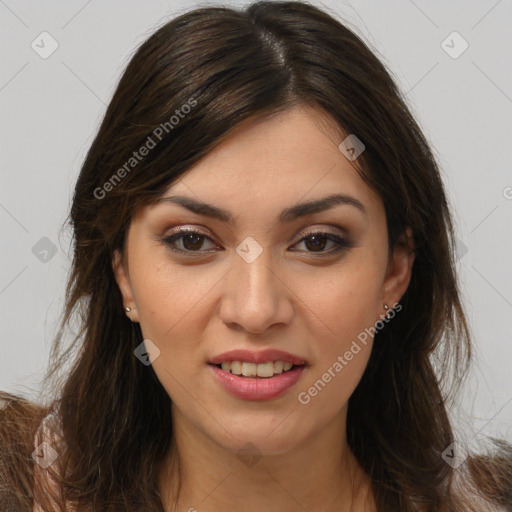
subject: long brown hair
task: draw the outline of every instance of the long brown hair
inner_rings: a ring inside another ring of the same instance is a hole
[[[464,475],[464,484],[491,502],[511,506],[512,449],[502,441],[497,454],[471,455],[457,471],[444,461],[441,453],[455,440],[447,410],[469,364],[470,334],[461,304],[455,270],[454,237],[451,215],[437,163],[421,130],[411,114],[391,74],[363,40],[334,16],[305,2],[257,2],[241,10],[214,6],[193,10],[166,23],[139,47],[123,74],[82,167],[74,193],[70,219],[74,235],[73,265],[66,292],[66,306],[46,382],[56,388],[66,363],[73,362],[54,400],[38,408],[12,395],[10,405],[0,411],[2,440],[8,448],[0,458],[3,465],[0,486],[2,495],[28,510],[33,497],[50,511],[47,492],[30,488],[32,444],[39,420],[51,411],[58,411],[63,444],[56,463],[47,469],[61,488],[62,500],[76,504],[76,510],[113,511],[163,511],[157,485],[158,468],[172,444],[171,400],[150,366],[141,365],[132,352],[142,340],[140,328],[126,317],[112,268],[113,251],[124,249],[126,232],[136,211],[161,196],[167,188],[243,123],[274,116],[296,105],[309,104],[326,111],[346,134],[356,134],[366,148],[354,164],[361,176],[382,198],[386,211],[390,252],[409,225],[413,231],[416,255],[411,282],[401,301],[402,312],[378,332],[366,371],[349,401],[347,424],[348,442],[355,456],[371,478],[378,511],[453,511],[472,510],[454,490],[454,475]],[[63,348],[64,332],[76,319],[80,328],[72,344]],[[133,154],[145,145],[149,150],[142,159]],[[25,433],[23,441],[14,431],[15,424]]]

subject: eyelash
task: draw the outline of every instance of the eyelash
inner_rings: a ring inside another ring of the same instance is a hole
[[[304,235],[297,243],[300,243],[313,236],[319,236],[335,243],[338,246],[328,251],[321,251],[317,252],[313,251],[304,251],[307,253],[321,257],[339,253],[346,250],[352,246],[349,241],[331,233],[323,231],[307,231]],[[197,254],[214,252],[214,250],[201,251],[197,251],[177,249],[173,244],[178,240],[189,234],[198,235],[214,243],[215,243],[209,236],[202,232],[192,229],[188,229],[178,228],[177,232],[169,236],[164,237],[160,240],[173,251],[193,257]],[[295,252],[302,252],[300,251],[292,251]]]

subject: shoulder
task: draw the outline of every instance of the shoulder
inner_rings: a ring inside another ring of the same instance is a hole
[[[33,482],[32,478],[33,470],[31,455],[34,449],[33,444],[34,434],[41,419],[44,415],[44,408],[22,397],[0,391],[0,500],[1,510],[30,510],[32,500]]]
[[[63,453],[64,448],[64,444],[60,420],[57,410],[53,410],[44,417],[39,424],[34,437],[33,446],[34,450],[32,456],[34,463],[33,482],[34,480],[34,504],[32,512],[43,512],[42,503],[44,500],[46,506],[56,510],[60,510],[57,506],[61,499],[61,490],[58,482],[60,469],[59,459]],[[69,507],[65,509],[71,511]]]
[[[30,512],[46,512],[59,509],[52,497],[60,497],[57,481],[59,454],[62,450],[62,433],[57,409],[39,405],[24,398],[1,391],[0,393],[0,511],[8,510]],[[44,501],[45,508],[41,507]]]
[[[452,486],[453,492],[466,507],[469,512],[512,512],[512,496],[510,492],[512,488],[512,460],[508,458],[509,454],[508,449],[500,454],[469,455],[466,463],[456,469],[453,477]]]
[[[505,506],[496,504],[481,496],[474,494],[467,496],[469,495],[464,496],[468,504],[472,506],[471,511],[486,512],[509,512],[512,510]]]
[[[467,508],[471,512],[511,512],[512,509],[506,506],[493,503],[487,499],[477,495],[472,494],[471,496],[466,495],[464,496],[465,502],[472,508]]]

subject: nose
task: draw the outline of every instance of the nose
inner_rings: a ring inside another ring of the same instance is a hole
[[[266,249],[253,261],[249,263],[237,254],[233,257],[233,266],[230,272],[226,275],[219,314],[222,320],[228,327],[242,329],[251,333],[264,333],[272,326],[276,324],[289,324],[293,316],[293,293],[292,288],[284,276],[280,275],[275,262],[271,261],[271,251]]]

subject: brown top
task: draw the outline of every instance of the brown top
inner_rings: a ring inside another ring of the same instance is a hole
[[[61,448],[62,439],[61,441],[62,432],[59,426],[58,416],[55,413],[51,413],[44,417],[36,433],[34,443],[35,450],[32,454],[34,461],[34,503],[33,512],[44,512],[36,498],[41,495],[48,496],[56,495],[60,497],[60,490],[58,484],[52,477],[49,471],[50,466],[54,471],[58,463],[59,451]],[[50,502],[55,508],[55,510],[59,510],[55,502],[52,498]],[[75,509],[70,506],[66,505],[66,510],[71,512]]]

